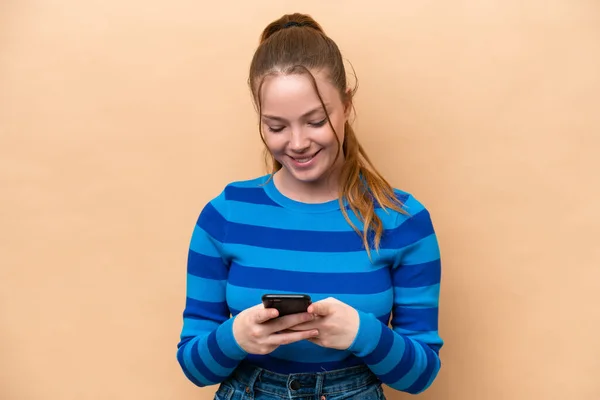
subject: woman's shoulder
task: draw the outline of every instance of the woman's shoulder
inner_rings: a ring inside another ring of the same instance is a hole
[[[251,202],[255,202],[265,196],[264,190],[264,186],[268,181],[270,175],[262,175],[257,177],[247,179],[231,181],[225,184],[220,195],[224,201]]]
[[[231,190],[232,188],[237,189],[250,189],[259,188],[267,182],[270,176],[271,175],[268,174],[246,179],[230,181],[224,185],[224,191]]]
[[[257,177],[239,180],[229,181],[222,185],[220,190],[209,200],[209,204],[223,208],[224,207],[230,207],[232,202],[250,202],[257,201],[260,196],[264,194],[263,185],[268,182],[269,175],[263,175]]]
[[[219,190],[215,193],[201,206],[200,215],[201,218],[207,216],[221,220],[228,220],[233,210],[237,208],[244,207],[244,204],[261,201],[261,197],[264,196],[263,184],[267,181],[268,175],[265,175],[249,179],[230,181],[223,184]]]
[[[396,187],[393,187],[394,193],[400,205],[402,212],[395,212],[396,216],[396,222],[401,223],[406,220],[416,217],[416,216],[429,218],[429,210],[424,200],[413,193]]]

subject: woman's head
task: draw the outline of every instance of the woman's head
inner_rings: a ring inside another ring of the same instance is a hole
[[[341,54],[335,42],[326,36],[318,23],[308,16],[300,14],[293,14],[284,16],[268,25],[262,34],[260,44],[251,63],[249,83],[260,117],[261,136],[267,148],[274,170],[284,169],[292,179],[305,183],[319,183],[334,171],[338,172],[343,162],[344,127],[349,116],[353,94],[347,90],[346,75]]]
[[[296,13],[285,15],[268,25],[262,33],[259,45],[252,60],[248,82],[259,114],[260,135],[265,145],[273,174],[282,168],[288,178],[304,184],[319,183],[333,175],[338,187],[340,205],[347,201],[349,207],[357,216],[364,226],[360,229],[349,218],[345,206],[341,210],[350,224],[362,237],[368,253],[372,245],[378,247],[384,227],[374,210],[376,202],[384,208],[391,208],[402,212],[402,208],[396,197],[392,188],[376,170],[358,141],[349,121],[354,90],[348,87],[346,71],[341,53],[335,42],[325,34],[320,25],[308,15]]]

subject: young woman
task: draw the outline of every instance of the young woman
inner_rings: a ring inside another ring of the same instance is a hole
[[[249,83],[260,120],[260,134],[271,162],[272,172],[252,180],[231,183],[202,209],[192,235],[187,264],[187,296],[177,358],[186,377],[198,386],[219,384],[216,399],[384,399],[382,383],[402,392],[420,393],[429,387],[440,369],[439,351],[443,343],[438,333],[438,305],[441,268],[438,244],[428,211],[414,196],[390,186],[373,167],[349,123],[353,92],[348,88],[342,56],[336,44],[309,15],[291,14],[272,22],[264,30],[250,67]],[[304,311],[279,317],[277,309],[264,306],[260,297],[265,294],[309,294],[313,303]]]

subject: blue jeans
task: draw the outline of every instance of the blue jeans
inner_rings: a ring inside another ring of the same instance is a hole
[[[283,399],[306,400],[340,400],[344,399],[365,400],[385,400],[381,383],[375,375],[365,366],[359,366],[333,371],[313,373],[303,373],[284,375],[242,363],[232,374],[228,379],[221,383],[215,395],[215,400],[279,400]]]

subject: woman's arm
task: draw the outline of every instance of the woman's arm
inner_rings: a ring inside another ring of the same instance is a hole
[[[394,293],[394,303],[392,313],[391,328],[381,323],[374,315],[359,312],[360,321],[358,333],[349,350],[363,359],[374,373],[387,385],[397,390],[415,394],[426,390],[437,376],[441,366],[439,351],[443,344],[438,332],[438,308],[441,272],[440,253],[437,239],[428,211],[413,198],[409,197],[408,203],[411,216],[402,222],[393,232],[393,246],[398,249],[398,256],[392,274]]]
[[[228,265],[223,253],[223,244],[226,234],[226,201],[223,194],[213,200],[202,210],[193,231],[189,248],[187,263],[186,302],[183,314],[183,326],[177,352],[177,359],[186,377],[197,386],[206,386],[219,383],[226,379],[247,353],[238,345],[233,335],[233,320],[226,302],[225,293],[228,274]]]

